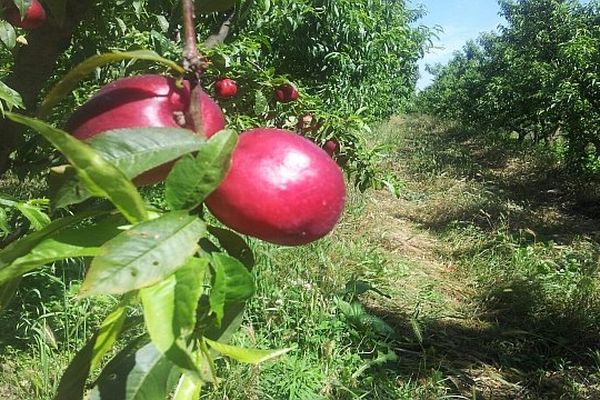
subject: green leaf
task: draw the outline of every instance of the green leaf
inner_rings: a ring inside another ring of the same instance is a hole
[[[237,0],[204,0],[200,1],[196,1],[196,10],[200,13],[207,14],[215,12],[226,11],[230,9],[235,5]]]
[[[101,373],[90,393],[90,400],[166,400],[181,375],[178,370],[151,342],[137,351],[137,343],[132,343],[112,360]]]
[[[20,202],[16,203],[15,206],[30,222],[32,227],[36,230],[42,229],[46,226],[51,222],[50,217],[45,213],[33,202],[29,201],[24,203]]]
[[[292,350],[292,348],[272,350],[249,349],[228,345],[214,341],[205,338],[206,341],[211,348],[223,355],[245,363],[256,364],[278,357]]]
[[[223,130],[210,138],[200,150],[196,156],[187,155],[176,163],[173,169],[167,178],[165,195],[167,202],[172,209],[192,209],[202,203],[207,196],[218,187],[229,170],[232,154],[238,141],[238,134],[231,130]]]
[[[86,142],[91,146],[105,159],[121,170],[128,178],[132,179],[144,172],[178,158],[187,153],[199,150],[204,145],[205,140],[188,129],[168,128],[137,128],[108,131],[94,137]],[[62,177],[55,182],[53,186],[59,186],[55,191],[53,198],[54,207],[58,208],[73,204],[79,203],[92,196],[78,180],[72,171],[65,170]]]
[[[196,311],[198,303],[203,291],[204,275],[208,266],[208,259],[192,258],[181,268],[175,274],[153,286],[141,290],[140,295],[142,302],[147,329],[154,345],[170,359],[175,365],[194,372],[200,380],[200,374],[193,355],[188,350],[186,345],[188,336],[193,332],[196,324]]]
[[[24,105],[21,97],[19,93],[0,81],[0,114],[4,116],[5,106],[9,111],[14,108],[18,108],[23,109]]]
[[[254,103],[254,113],[257,115],[262,115],[268,113],[269,109],[269,106],[268,101],[266,97],[263,93],[262,91],[258,90],[256,92],[255,90]]]
[[[36,234],[44,233],[58,221],[54,222],[42,230],[34,233],[18,241],[14,244],[23,246],[25,250],[14,253],[20,254],[16,257],[6,256],[6,263],[2,263],[4,254],[14,252],[11,245],[0,253],[0,284],[11,280],[33,270],[62,259],[78,257],[89,257],[97,255],[102,244],[106,241],[116,236],[121,231],[117,228],[124,222],[120,216],[115,216],[87,226],[72,228],[62,227],[44,234],[42,238],[38,240]],[[78,222],[77,218],[68,224]],[[30,241],[31,245],[27,246]]]
[[[202,386],[202,382],[189,376],[190,375],[182,375],[173,395],[172,400],[195,400],[200,398]]]
[[[45,118],[54,106],[74,90],[80,81],[93,72],[99,67],[113,62],[117,62],[125,60],[144,60],[151,61],[165,65],[180,74],[185,72],[182,67],[176,63],[161,57],[156,53],[149,50],[138,50],[129,52],[119,52],[107,53],[93,56],[85,60],[74,68],[70,70],[66,76],[51,89],[41,104],[37,114],[38,118]]]
[[[99,215],[103,212],[95,211],[88,211],[76,215],[63,218],[54,221],[42,230],[34,232],[12,243],[8,246],[0,251],[0,277],[4,275],[4,270],[13,264],[13,262],[21,257],[28,255],[35,247],[45,239],[65,228],[75,224],[84,219]],[[0,283],[3,281],[0,278]]]
[[[248,299],[254,294],[255,288],[253,277],[243,264],[236,259],[221,253],[212,253],[212,264],[214,273],[212,286],[209,298],[210,306],[216,317],[217,321],[217,326],[221,324],[224,313],[225,304],[230,303],[242,302]]]
[[[22,18],[26,16],[27,11],[31,5],[32,1],[33,0],[12,0],[18,9]]]
[[[231,230],[213,226],[208,226],[208,231],[211,235],[215,236],[222,248],[231,256],[241,261],[248,270],[251,270],[255,264],[254,256],[252,250],[241,236]]]
[[[0,208],[0,231],[1,231],[5,234],[9,234],[12,230],[8,223],[8,216],[6,212],[3,208]]]
[[[4,47],[8,50],[12,50],[16,45],[16,33],[14,28],[11,24],[4,20],[0,20],[0,41]]]
[[[130,299],[126,298],[120,303],[116,307],[104,320],[98,332],[87,342],[85,346],[78,351],[63,374],[54,400],[60,400],[83,399],[87,379],[90,373],[98,367],[102,358],[112,347],[118,337],[124,329],[126,317],[127,306]],[[136,326],[135,319],[133,319],[134,322],[129,324],[129,327]]]
[[[97,195],[108,198],[131,223],[138,223],[148,218],[144,202],[134,185],[122,172],[106,160],[97,152],[87,144],[78,140],[62,130],[54,128],[42,121],[12,113],[6,113],[11,120],[27,126],[39,132],[55,147],[64,154],[68,161],[75,169],[77,174],[88,190]]]
[[[162,280],[184,265],[189,258],[197,251],[199,239],[205,235],[206,231],[205,225],[200,219],[185,212],[170,212],[156,219],[138,224],[129,230],[122,233],[102,246],[100,253],[92,262],[87,275],[81,287],[80,296],[89,296],[97,294],[120,294],[150,286]]]
[[[103,357],[112,347],[118,338],[123,329],[127,314],[127,308],[131,299],[129,296],[125,296],[124,298],[109,315],[105,318],[96,334],[93,349],[93,356],[90,365],[90,371],[92,371],[100,365]]]

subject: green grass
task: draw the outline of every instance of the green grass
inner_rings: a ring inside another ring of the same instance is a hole
[[[382,191],[350,192],[347,210],[335,232],[317,243],[299,248],[278,247],[252,240],[251,244],[257,254],[256,277],[257,293],[250,303],[241,330],[233,339],[239,345],[264,348],[294,347],[287,356],[255,367],[224,359],[218,361],[219,374],[223,378],[218,387],[207,387],[202,398],[211,400],[256,399],[591,399],[600,397],[600,321],[598,220],[594,219],[595,183],[590,182],[585,196],[548,150],[536,147],[519,149],[509,139],[477,140],[457,127],[424,117],[394,118],[374,131],[372,144],[389,146],[390,152],[381,165],[405,184],[399,200]],[[108,298],[80,301],[74,299],[82,272],[79,265],[67,265],[28,276],[12,308],[0,318],[0,399],[51,399],[60,373],[115,300]],[[158,203],[156,189],[145,193]]]

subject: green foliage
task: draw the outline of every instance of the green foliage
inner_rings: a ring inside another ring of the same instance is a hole
[[[482,34],[477,43],[470,42],[445,66],[434,67],[432,71],[436,77],[433,84],[420,95],[421,110],[454,119],[481,132],[499,131],[508,133],[515,132],[521,141],[528,135],[535,141],[553,142],[560,134],[566,138],[568,145],[568,162],[579,169],[589,163],[590,150],[595,160],[600,154],[600,132],[598,128],[600,98],[598,97],[600,81],[600,31],[598,23],[600,16],[600,3],[594,0],[584,4],[570,0],[521,0],[517,1],[501,1],[502,14],[508,21],[499,34]]]
[[[191,209],[201,204],[211,192],[217,188],[224,178],[229,168],[232,155],[238,140],[238,136],[234,131],[224,130],[212,136],[195,156],[188,155],[177,162],[167,178],[166,182],[165,197],[171,209]],[[190,175],[198,177],[194,180],[188,179]]]
[[[18,92],[17,92],[2,82],[0,82],[0,115],[4,116],[5,107],[9,112],[14,108],[24,108],[23,103],[21,97]]]
[[[205,140],[185,129],[169,128],[142,128],[140,129],[121,129],[107,132],[91,139],[86,142],[99,154],[122,171],[128,179],[132,179],[146,171],[174,160],[190,151],[201,149],[206,144]],[[68,165],[54,168],[51,179],[53,208],[61,208],[73,204],[78,204],[93,196],[77,178],[72,167]]]
[[[383,171],[377,170],[371,156],[382,151],[365,148],[364,136],[369,133],[368,123],[404,109],[412,99],[416,78],[416,62],[421,57],[431,33],[428,28],[413,26],[421,12],[409,9],[404,1],[363,0],[359,1],[331,1],[315,0],[277,2],[257,2],[251,7],[245,7],[253,1],[243,1],[233,21],[231,35],[223,45],[205,50],[214,66],[206,73],[209,82],[225,76],[235,79],[241,89],[235,98],[220,102],[226,110],[230,126],[242,130],[260,126],[277,127],[294,130],[322,145],[328,140],[335,139],[340,145],[339,163],[354,176],[356,184],[362,189],[372,186],[381,187],[389,183]],[[276,103],[273,90],[278,86],[290,82],[300,90],[299,101],[285,104]],[[305,129],[298,125],[300,117],[307,114],[312,116],[314,125]]]

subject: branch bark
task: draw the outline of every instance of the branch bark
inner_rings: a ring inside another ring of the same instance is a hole
[[[68,0],[66,8],[65,24],[61,27],[49,22],[38,29],[30,32],[27,37],[28,45],[19,48],[15,56],[14,69],[4,82],[20,93],[26,106],[27,112],[31,113],[35,111],[41,91],[47,83],[52,74],[58,59],[70,44],[74,32],[89,8],[94,4],[94,0]],[[10,168],[10,154],[17,149],[23,140],[23,130],[20,126],[5,119],[0,119],[0,176]]]
[[[235,12],[231,12],[231,13],[223,23],[220,27],[218,31],[207,38],[204,43],[204,48],[211,48],[223,43],[227,38],[230,32],[233,21],[235,17]]]

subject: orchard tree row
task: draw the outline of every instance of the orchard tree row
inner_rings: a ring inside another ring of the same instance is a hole
[[[223,11],[198,16],[198,39],[211,66],[206,72],[202,84],[209,93],[215,93],[214,83],[223,77],[235,81],[238,89],[235,97],[220,99],[230,126],[242,130],[257,126],[279,127],[301,131],[321,145],[335,146],[338,162],[353,174],[361,188],[388,183],[384,171],[375,171],[371,161],[379,152],[365,148],[363,137],[369,123],[405,108],[411,99],[417,77],[416,63],[429,43],[430,30],[413,23],[421,16],[421,10],[410,10],[403,0],[369,0],[353,1],[313,0],[291,1],[240,0],[221,3]],[[168,59],[177,59],[182,47],[180,0],[148,0],[118,1],[97,5],[91,1],[45,0],[49,21],[22,37],[22,29],[15,34],[6,22],[2,27],[5,36],[0,78],[22,95],[27,110],[35,112],[42,93],[73,66],[98,53],[150,49]],[[99,87],[119,77],[150,71],[165,72],[163,68],[140,62],[121,61],[97,70],[95,75],[75,88],[74,96],[66,98],[49,118],[63,124],[70,111],[85,100]],[[23,137],[21,129],[9,129],[0,144],[0,173],[11,165],[30,172],[32,163],[45,166],[49,157],[35,138]],[[288,85],[299,95],[298,102],[276,102],[276,88]]]
[[[501,0],[501,15],[507,20],[499,34],[489,33],[481,35],[478,40],[467,43],[461,52],[456,53],[447,65],[433,67],[434,83],[421,93],[419,101],[422,110],[458,121],[485,134],[502,132],[514,134],[521,140],[528,136],[537,142],[559,142],[570,166],[579,169],[597,167],[600,148],[600,2],[594,0],[584,3],[574,0]]]

